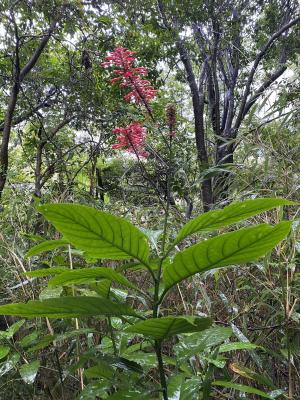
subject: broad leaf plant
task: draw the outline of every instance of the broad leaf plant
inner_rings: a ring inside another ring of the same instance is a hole
[[[90,207],[76,204],[48,204],[39,206],[39,211],[62,235],[62,239],[46,241],[35,246],[28,251],[27,258],[64,246],[75,249],[88,260],[101,260],[101,266],[70,269],[57,267],[34,270],[27,273],[27,277],[38,277],[49,276],[48,287],[53,288],[58,286],[76,288],[86,284],[94,291],[92,296],[83,291],[69,291],[67,296],[30,301],[25,304],[8,304],[0,307],[0,314],[18,316],[28,318],[40,317],[55,318],[83,318],[97,316],[109,319],[116,316],[120,322],[116,329],[135,338],[141,350],[143,343],[149,343],[156,361],[159,373],[160,387],[157,395],[165,400],[173,398],[184,399],[184,395],[172,396],[174,385],[182,394],[188,385],[200,391],[199,377],[188,377],[183,374],[187,371],[166,370],[165,362],[169,363],[163,350],[165,340],[178,335],[182,341],[177,344],[176,357],[180,360],[185,344],[189,344],[185,356],[195,354],[200,350],[204,340],[193,339],[193,332],[203,332],[200,337],[217,344],[219,339],[214,342],[214,334],[219,329],[208,316],[180,315],[174,310],[165,310],[162,304],[176,285],[198,273],[252,262],[268,253],[290,233],[291,222],[283,221],[275,225],[261,224],[231,231],[223,234],[216,234],[220,230],[273,208],[295,204],[287,200],[274,198],[248,200],[230,205],[220,210],[209,211],[186,223],[173,240],[169,239],[165,228],[159,242],[161,246],[159,254],[155,255],[157,248],[151,250],[149,237],[141,230],[134,226],[127,220]],[[143,301],[134,308],[114,294],[113,287],[125,287]],[[149,287],[147,291],[140,288],[126,276],[128,270],[132,270],[130,276],[140,273],[141,269],[146,270],[149,276]],[[95,366],[87,369],[87,376],[101,376],[107,379],[113,372],[112,366],[99,363]],[[213,386],[229,387],[255,393],[267,398],[273,398],[260,390],[232,383],[225,381],[214,381]],[[184,246],[185,238],[201,232],[206,232],[205,240],[186,248]],[[124,260],[124,264],[115,268],[106,265],[107,260]],[[133,388],[126,395],[121,391],[118,398],[138,398]],[[227,328],[222,327],[221,341],[229,337]],[[233,344],[233,348],[247,348],[247,343]],[[230,351],[230,344],[224,343],[224,351]],[[209,397],[209,389],[202,385],[202,389]],[[217,232],[211,237],[206,234],[210,232]],[[213,353],[210,359],[217,363]],[[147,398],[157,398],[153,394]],[[137,366],[140,360],[137,356]],[[150,357],[151,353],[144,353]]]

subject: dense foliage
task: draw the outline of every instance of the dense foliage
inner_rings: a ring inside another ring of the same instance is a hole
[[[243,1],[237,0],[159,1],[0,0],[0,358],[0,399],[161,399],[165,400],[248,399],[300,399],[300,371],[299,178],[300,173],[299,100],[299,5],[294,0]]]

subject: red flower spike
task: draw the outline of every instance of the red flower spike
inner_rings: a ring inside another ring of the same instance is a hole
[[[144,147],[145,145],[146,132],[145,128],[141,126],[138,122],[134,122],[124,128],[118,127],[113,130],[113,133],[118,133],[117,139],[118,143],[112,145],[112,149],[117,149],[126,148],[128,152],[133,153],[139,156],[148,157],[149,153],[146,152]]]
[[[143,104],[149,111],[150,109],[148,103],[156,96],[157,92],[151,85],[149,81],[141,79],[141,76],[145,76],[149,73],[145,67],[132,67],[135,60],[134,54],[136,53],[122,47],[118,47],[105,58],[107,61],[101,64],[104,67],[114,66],[120,68],[113,71],[119,77],[112,79],[111,82],[113,84],[120,81],[119,86],[120,88],[127,87],[132,90],[123,97],[127,101],[134,101],[138,104]]]

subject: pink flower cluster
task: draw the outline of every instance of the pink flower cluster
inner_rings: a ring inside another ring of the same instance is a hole
[[[114,72],[118,77],[112,78],[111,83],[121,82],[119,84],[120,88],[126,87],[132,89],[123,97],[127,101],[134,100],[138,104],[143,104],[148,110],[149,106],[148,103],[156,96],[157,92],[153,87],[148,80],[144,80],[141,76],[145,76],[149,73],[145,67],[135,67],[133,66],[135,59],[134,54],[136,53],[122,47],[118,47],[105,58],[107,61],[101,64],[105,67],[115,66],[119,68],[114,70]]]
[[[111,84],[119,83],[119,88],[129,88],[130,90],[124,97],[125,101],[129,101],[133,100],[136,104],[143,104],[150,114],[152,109],[149,106],[149,102],[156,96],[157,92],[151,85],[149,81],[141,78],[149,73],[145,67],[133,67],[135,61],[134,52],[122,47],[118,47],[105,58],[106,62],[100,64],[104,67],[114,67],[118,68],[113,71],[117,76],[111,80]],[[124,128],[115,128],[112,132],[120,134],[117,138],[118,143],[112,146],[113,149],[118,149],[125,148],[130,152],[143,157],[148,157],[149,153],[145,152],[146,129],[138,122],[134,122]]]
[[[118,127],[113,130],[113,133],[118,133],[117,139],[118,143],[111,146],[114,149],[127,148],[128,152],[136,154],[143,157],[148,157],[149,154],[144,150],[145,144],[146,132],[145,128],[141,126],[139,122],[134,122],[127,126],[128,127],[122,128]]]

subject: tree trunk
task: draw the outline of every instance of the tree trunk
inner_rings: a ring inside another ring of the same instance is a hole
[[[0,151],[0,200],[2,195],[2,194],[6,181],[7,177],[8,165],[8,151],[10,135],[13,117],[16,106],[18,94],[20,89],[19,81],[17,77],[16,80],[12,88],[10,96],[9,103],[6,113],[5,117],[3,130],[2,135],[2,141]]]
[[[98,197],[98,194],[100,199],[103,203],[104,201],[104,195],[105,193],[103,187],[103,180],[100,168],[96,167],[97,186],[96,190],[96,194]]]
[[[200,172],[209,168],[208,154],[207,153],[205,138],[204,119],[204,97],[202,89],[202,85],[205,73],[205,65],[203,66],[203,70],[201,74],[200,81],[201,82],[199,86],[201,90],[198,89],[197,83],[193,72],[192,65],[187,52],[181,40],[177,40],[177,46],[181,60],[185,67],[187,78],[192,96],[193,111],[194,115],[195,137],[197,152],[197,156],[200,166]],[[213,203],[212,183],[210,178],[205,178],[202,183],[201,192],[204,212],[208,211]]]
[[[227,172],[222,172],[215,177],[214,180],[213,190],[214,196],[214,203],[216,204],[221,202],[225,202],[228,198],[229,191],[231,183],[232,178],[230,170]],[[226,141],[218,141],[216,149],[216,165],[222,167],[222,164],[233,164],[233,156],[234,148],[232,144],[226,145]]]
[[[34,195],[38,197],[41,197],[42,179],[42,157],[43,149],[46,143],[42,138],[42,126],[40,126],[37,133],[39,138],[39,142],[37,148],[36,155],[35,176],[35,184]]]
[[[94,195],[97,199],[97,190],[95,190],[95,177],[96,169],[97,157],[96,159],[92,159],[91,163],[90,178],[90,183],[89,194],[94,197]]]
[[[200,166],[200,170],[201,172],[209,167],[208,157],[205,140],[204,119],[204,105],[203,84],[205,73],[205,68],[201,72],[199,88],[198,87],[190,58],[184,42],[177,33],[173,29],[172,24],[169,23],[166,16],[164,6],[164,1],[158,0],[158,8],[162,18],[165,28],[172,32],[174,36],[176,46],[182,62],[184,66],[188,83],[191,91],[193,107],[195,128],[195,138],[197,150],[197,156]],[[208,211],[213,203],[212,183],[210,178],[208,178],[203,180],[201,187],[201,194],[203,205],[204,212]]]

